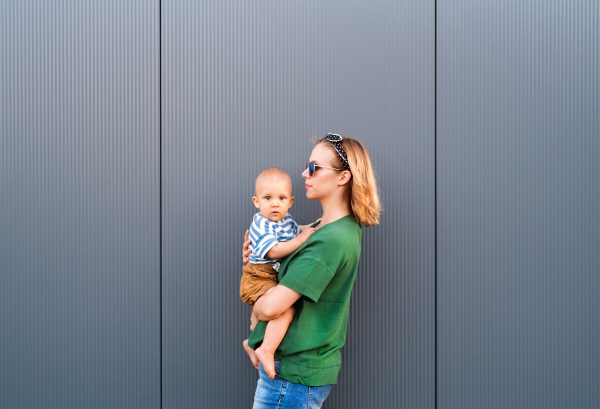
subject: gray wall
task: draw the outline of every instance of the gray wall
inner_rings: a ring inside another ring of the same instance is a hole
[[[300,174],[311,151],[310,139],[331,131],[356,136],[368,146],[378,174],[384,208],[381,225],[366,229],[339,381],[327,401],[326,408],[588,408],[600,406],[599,285],[599,200],[598,5],[593,1],[516,1],[484,4],[474,1],[274,2],[118,1],[0,1],[0,407],[250,408],[257,377],[240,345],[247,336],[250,310],[238,298],[241,240],[255,210],[251,202],[255,175],[266,166],[278,166],[291,173],[296,200],[290,212],[301,224],[319,218],[319,205],[304,198]]]
[[[160,406],[160,315],[159,100],[158,7],[148,8],[145,1],[111,1],[98,2],[60,1],[0,1],[0,408],[150,408]]]
[[[438,408],[600,408],[600,302],[598,298],[600,287],[600,205],[599,48],[599,6],[597,1],[525,1],[487,2],[457,0],[438,3],[437,46],[437,306]]]
[[[290,212],[301,224],[318,219],[320,206],[305,199],[301,174],[313,148],[310,139],[330,131],[349,132],[362,139],[370,150],[379,175],[385,211],[382,225],[365,230],[362,259],[354,294],[347,345],[343,352],[344,369],[328,403],[330,407],[387,407],[402,403],[409,407],[433,407],[434,369],[434,24],[433,3],[391,4],[387,1],[324,3],[320,1],[288,3],[223,1],[209,5],[193,1],[176,1],[163,3],[162,69],[163,81],[163,400],[164,407],[250,407],[258,376],[240,345],[248,335],[250,310],[238,297],[241,267],[240,244],[256,210],[251,201],[256,175],[267,166],[280,166],[292,176],[296,200]],[[369,377],[369,392],[362,386]]]

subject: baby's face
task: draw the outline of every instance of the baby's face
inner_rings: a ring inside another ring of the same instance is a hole
[[[269,180],[259,181],[256,186],[256,196],[252,197],[255,205],[260,211],[261,215],[266,218],[273,221],[279,221],[285,217],[294,200],[292,196],[292,185],[287,181],[273,180]]]

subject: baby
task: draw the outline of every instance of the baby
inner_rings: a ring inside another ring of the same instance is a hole
[[[252,199],[255,206],[261,211],[254,215],[250,230],[250,238],[252,242],[249,247],[252,251],[249,257],[249,261],[243,268],[243,274],[240,287],[240,295],[244,303],[254,305],[258,298],[278,284],[277,278],[279,265],[278,261],[292,253],[303,244],[316,229],[308,226],[299,226],[287,212],[294,201],[292,194],[292,184],[289,175],[281,169],[272,167],[262,171],[258,176],[255,183],[255,195]],[[294,315],[294,307],[292,306],[275,319],[268,322],[262,346],[254,350],[248,346],[248,340],[244,341],[244,348],[250,357],[253,364],[257,369],[260,361],[271,380],[275,377],[274,358],[274,353],[284,337]]]

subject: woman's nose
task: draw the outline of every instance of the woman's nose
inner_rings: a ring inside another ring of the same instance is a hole
[[[302,177],[306,179],[310,178],[308,168],[306,168],[302,173]]]

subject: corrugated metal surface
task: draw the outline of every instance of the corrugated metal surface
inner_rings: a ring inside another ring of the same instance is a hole
[[[146,1],[111,2],[45,1],[0,1],[0,267],[0,408],[151,408],[160,406],[159,287],[159,119],[158,4],[148,5]]]
[[[437,63],[438,326],[438,408],[600,408],[600,355],[599,246],[600,235],[599,100],[599,7],[597,1],[524,1],[486,2],[456,0],[438,2]]]
[[[355,289],[341,375],[325,407],[334,408],[434,407],[434,152],[433,141],[434,17],[433,2],[234,2],[171,1],[162,5],[163,169],[163,400],[165,408],[209,407],[214,408],[251,407],[257,376],[240,344],[248,335],[250,309],[238,297],[241,268],[241,241],[255,211],[251,201],[255,176],[265,167],[278,166],[291,173],[296,197],[291,213],[302,224],[317,218],[319,205],[305,200],[301,173],[312,148],[310,138],[332,131],[354,134],[369,147],[380,178],[384,209],[382,225],[364,230],[362,259]]]
[[[384,207],[382,225],[364,230],[363,253],[354,293],[342,373],[325,406],[329,408],[430,407],[449,408],[587,408],[600,406],[600,359],[599,251],[599,7],[596,1],[516,1],[489,3],[466,1],[426,2],[323,2],[269,3],[167,1],[159,2],[0,1],[0,3],[0,407],[161,407],[174,407],[250,407],[257,377],[241,348],[251,310],[238,300],[240,240],[255,210],[250,201],[255,175],[266,166],[279,166],[291,173],[297,198],[291,213],[302,223],[318,218],[319,205],[304,198],[300,174],[311,151],[310,139],[331,130],[356,136],[368,146],[379,175]],[[434,326],[434,151],[437,155],[437,335]],[[434,142],[434,11],[437,15],[437,147]],[[162,373],[161,368],[160,223],[163,231]],[[160,165],[162,169],[162,222],[160,211]],[[159,144],[162,113],[162,160]]]

